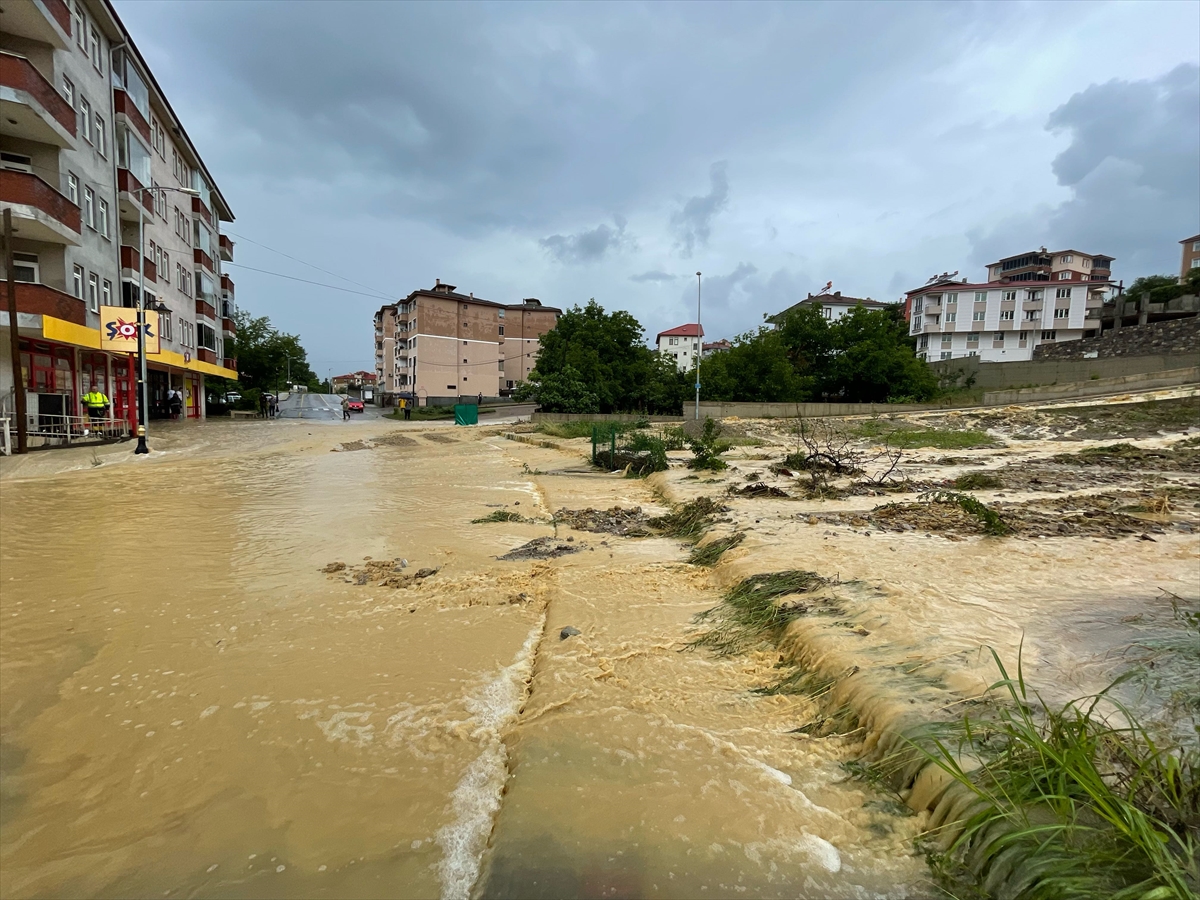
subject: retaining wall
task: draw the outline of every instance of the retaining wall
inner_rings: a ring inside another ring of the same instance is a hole
[[[1100,336],[1073,341],[1039,344],[1034,351],[1034,361],[1046,360],[1082,359],[1092,354],[1101,359],[1155,355],[1200,354],[1200,317],[1194,315],[1190,317],[1133,326],[1128,326],[1104,332]]]
[[[981,363],[977,357],[968,357],[932,363],[931,367],[941,379],[966,386],[969,381],[971,386],[988,391],[1092,381],[1093,374],[1101,379],[1161,372],[1193,366],[1197,361],[1197,350],[1188,353],[1172,353],[1087,359],[1054,359],[992,363]]]
[[[1157,372],[1098,379],[1067,384],[985,393],[983,399],[984,406],[996,406],[1062,399],[1082,398],[1126,391],[1136,391],[1200,383],[1200,366]]]
[[[776,418],[872,415],[953,408],[964,404],[956,403],[911,404],[895,403],[753,403],[702,401],[700,405],[700,416],[716,418],[732,417],[751,418]]]
[[[581,421],[603,421],[629,423],[647,420],[654,423],[676,423],[686,421],[684,416],[626,414],[571,414],[542,412],[538,411],[532,414],[531,419],[534,423],[541,422],[551,423]]]

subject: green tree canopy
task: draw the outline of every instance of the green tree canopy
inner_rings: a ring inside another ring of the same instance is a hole
[[[687,390],[688,378],[658,353],[645,346],[642,326],[630,313],[623,311],[608,313],[592,298],[585,307],[577,306],[563,313],[554,329],[542,336],[538,359],[529,381],[516,396],[537,400],[546,411],[678,413]],[[594,409],[567,409],[585,402],[594,398]]]
[[[237,330],[231,346],[227,344],[227,353],[237,359],[240,384],[245,387],[273,391],[285,386],[289,367],[292,383],[305,385],[311,390],[320,390],[321,382],[308,365],[306,353],[298,336],[278,331],[271,323],[268,317],[252,317],[244,310],[238,309],[233,314]]]

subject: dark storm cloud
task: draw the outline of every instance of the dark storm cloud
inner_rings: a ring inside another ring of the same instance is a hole
[[[642,273],[629,276],[629,280],[640,283],[657,283],[674,280],[679,276],[675,275],[659,270],[650,270]]]
[[[565,264],[576,264],[598,262],[610,251],[635,246],[636,242],[626,232],[626,219],[616,216],[613,227],[603,223],[592,229],[569,235],[556,234],[539,240],[539,245],[557,262]]]
[[[1134,81],[1112,80],[1077,93],[1048,117],[1048,130],[1070,134],[1071,144],[1051,162],[1058,183],[1071,189],[1071,197],[1059,205],[1009,219],[995,229],[974,235],[976,262],[985,262],[1040,245],[1117,255],[1119,269],[1130,279],[1145,274],[1170,272],[1178,268],[1178,240],[1196,232],[1200,210],[1200,66],[1181,65],[1157,79]]]
[[[695,248],[707,246],[710,236],[714,217],[729,205],[729,186],[726,161],[714,162],[710,169],[710,189],[707,194],[691,197],[684,203],[682,208],[672,215],[671,225],[678,238],[682,256],[690,259]]]

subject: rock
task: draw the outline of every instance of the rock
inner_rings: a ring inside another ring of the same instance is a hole
[[[1149,534],[1144,533],[1139,536],[1139,540],[1145,541],[1156,542],[1156,539],[1150,536]]]
[[[579,630],[571,626],[565,626],[560,632],[560,640],[565,640],[573,636],[581,634]]]
[[[345,563],[339,561],[337,562],[332,562],[327,565],[321,570],[326,573],[335,573],[344,570],[346,567]]]
[[[403,568],[407,568],[408,564],[407,559],[401,559],[400,562],[400,567]]]
[[[424,579],[435,575],[440,570],[437,568],[421,568],[415,574],[416,579]]]
[[[354,584],[358,585],[364,585],[370,583],[370,575],[364,572],[358,574],[355,578]]]
[[[520,505],[520,501],[514,501],[513,505],[515,506],[519,506]]]

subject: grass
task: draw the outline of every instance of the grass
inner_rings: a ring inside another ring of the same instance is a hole
[[[1003,487],[1002,479],[993,473],[982,471],[971,471],[963,474],[954,479],[953,485],[957,490],[997,489]]]
[[[714,566],[725,552],[741,544],[745,537],[745,532],[736,532],[725,537],[716,539],[700,547],[693,548],[689,556],[689,563],[702,566]]]
[[[895,430],[886,435],[889,443],[892,447],[903,449],[931,448],[944,449],[966,449],[990,446],[996,443],[994,438],[984,432],[971,430],[955,431],[929,429],[927,430]]]
[[[828,584],[828,580],[812,572],[801,570],[788,570],[779,572],[756,574],[745,579],[728,591],[721,604],[698,615],[695,621],[712,623],[708,630],[689,643],[688,648],[708,648],[723,656],[740,652],[753,642],[766,638],[777,640],[789,622],[808,612],[809,607],[801,603],[778,603],[782,597],[809,593]]]
[[[451,419],[455,416],[453,406],[418,406],[411,409],[411,417],[413,421]],[[403,410],[395,409],[387,416],[393,419],[404,420]],[[480,414],[495,411],[495,407],[480,406],[478,410]]]
[[[1001,694],[971,715],[911,736],[906,747],[942,769],[965,793],[943,827],[957,833],[946,850],[928,856],[935,873],[953,896],[1021,897],[1030,900],[1081,900],[1100,897],[1116,900],[1184,900],[1195,897],[1200,878],[1200,761],[1196,753],[1157,743],[1150,731],[1108,694],[1121,679],[1102,693],[1050,708],[1026,683],[1019,663],[1015,679],[993,651],[1001,677],[991,688]],[[1099,709],[1103,702],[1117,711],[1106,715]]]
[[[530,521],[516,512],[509,510],[497,509],[486,516],[471,520],[471,524],[499,523],[500,522],[525,522]]]
[[[697,540],[711,524],[713,517],[725,509],[719,503],[708,497],[701,497],[676,506],[669,514],[650,519],[648,524],[666,536],[693,540]]]
[[[919,499],[929,502],[954,503],[966,512],[976,516],[980,521],[986,534],[997,536],[1002,536],[1010,533],[1012,529],[1008,524],[1004,522],[996,512],[977,499],[969,495],[950,491],[930,491],[919,495]]]

